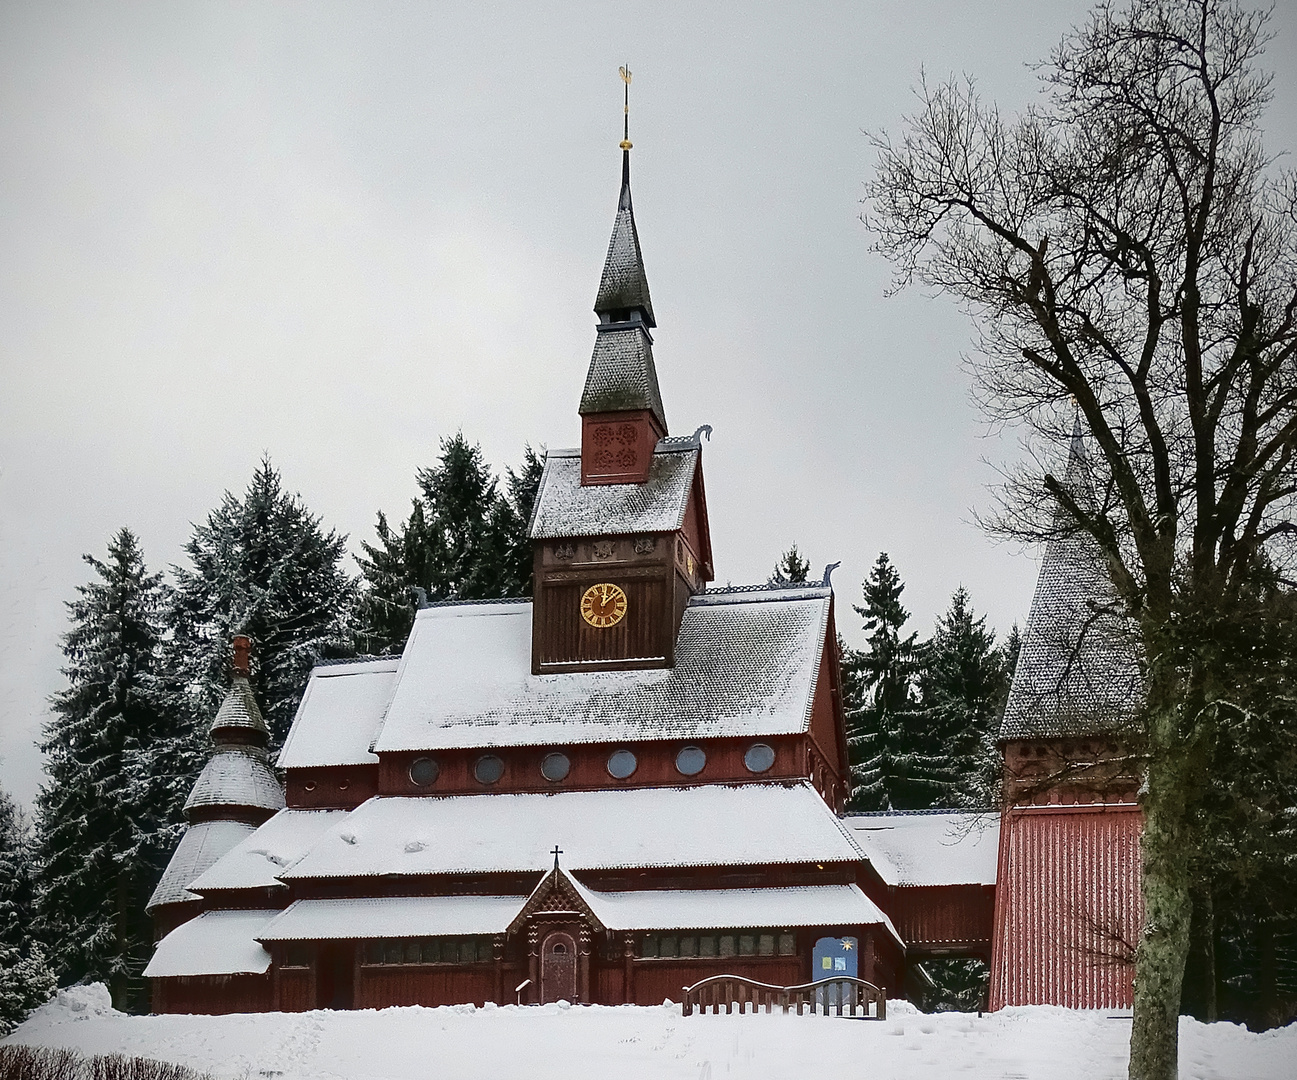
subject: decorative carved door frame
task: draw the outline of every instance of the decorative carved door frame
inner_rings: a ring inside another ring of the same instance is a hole
[[[540,945],[540,1000],[542,1004],[563,1000],[574,1002],[580,1000],[578,972],[580,957],[578,951],[578,935],[572,932],[573,928],[562,926],[549,930],[542,939]]]

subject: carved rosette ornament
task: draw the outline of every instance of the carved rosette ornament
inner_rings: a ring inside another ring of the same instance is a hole
[[[609,471],[615,467],[627,470],[634,468],[638,460],[637,444],[638,434],[636,426],[632,424],[602,424],[595,427],[591,433],[591,441],[594,447],[593,462],[596,468]]]

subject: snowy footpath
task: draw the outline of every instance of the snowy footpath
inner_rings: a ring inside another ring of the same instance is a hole
[[[886,1022],[776,1015],[682,1016],[679,1006],[644,1007],[457,1007],[220,1016],[130,1016],[113,1011],[102,986],[64,990],[4,1041],[98,1053],[121,1052],[182,1063],[225,1080],[447,1080],[526,1077],[530,1080],[722,1080],[789,1080],[806,1077],[1008,1080],[1117,1080],[1125,1077],[1130,1019],[1047,1007],[1016,1008],[980,1018],[963,1014],[923,1015],[904,1002],[890,1003]],[[1181,1077],[1197,1080],[1294,1080],[1297,1076],[1297,1026],[1260,1035],[1230,1024],[1205,1025],[1184,1019],[1181,1030]]]

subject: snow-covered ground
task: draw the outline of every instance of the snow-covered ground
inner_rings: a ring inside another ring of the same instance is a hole
[[[682,1016],[678,1005],[649,1008],[592,1006],[397,1008],[380,1011],[218,1016],[130,1016],[113,1011],[102,986],[66,990],[30,1018],[7,1042],[71,1047],[87,1053],[124,1052],[183,1063],[221,1078],[293,1080],[444,1080],[527,1077],[536,1080],[644,1080],[648,1078],[786,1080],[813,1076],[985,1080],[1102,1080],[1125,1077],[1130,1019],[1047,1007],[1016,1008],[980,1018],[961,1014],[922,1015],[904,1002],[892,1002],[884,1022],[805,1016]],[[1181,1029],[1181,1077],[1241,1080],[1293,1080],[1297,1075],[1297,1026],[1260,1035],[1230,1024],[1205,1025],[1184,1019]]]

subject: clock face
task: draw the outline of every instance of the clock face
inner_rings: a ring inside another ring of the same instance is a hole
[[[582,595],[580,608],[583,619],[590,625],[597,628],[607,628],[619,623],[627,611],[627,597],[623,590],[615,584],[601,583],[590,586]]]

